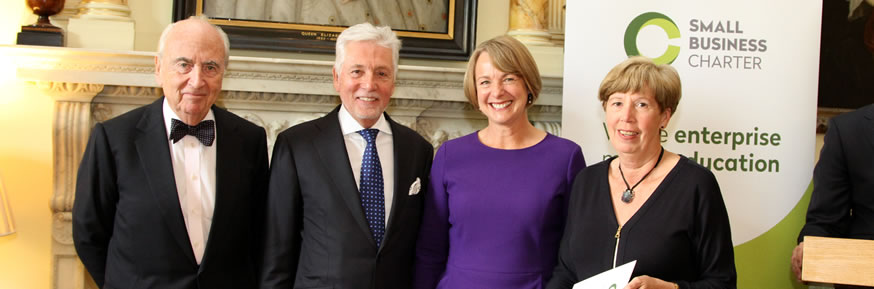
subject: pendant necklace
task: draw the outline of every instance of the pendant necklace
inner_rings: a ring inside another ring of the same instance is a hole
[[[625,184],[627,189],[622,193],[621,197],[621,201],[625,203],[629,203],[633,200],[635,196],[634,189],[657,167],[663,156],[664,152],[664,148],[662,147],[658,158],[654,166],[633,186],[630,186],[625,177],[621,167],[621,163],[618,165],[620,172],[622,178]]]

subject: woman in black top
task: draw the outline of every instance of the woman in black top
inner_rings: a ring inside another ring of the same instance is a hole
[[[692,288],[736,288],[736,274],[728,215],[716,179],[710,171],[685,157],[663,149],[660,140],[660,132],[668,123],[680,100],[681,88],[678,73],[669,65],[657,65],[645,57],[632,57],[613,68],[601,83],[599,97],[605,109],[608,134],[618,156],[584,169],[576,178],[572,189],[568,220],[560,248],[559,262],[547,289],[571,288],[574,283],[633,260],[637,260],[632,279],[625,289]]]

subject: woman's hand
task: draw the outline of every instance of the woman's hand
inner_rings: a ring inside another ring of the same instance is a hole
[[[623,289],[675,289],[679,288],[677,284],[672,282],[668,282],[660,279],[644,275],[633,278]]]

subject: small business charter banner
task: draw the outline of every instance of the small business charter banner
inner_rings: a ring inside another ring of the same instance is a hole
[[[588,162],[595,163],[616,154],[609,142],[604,121],[605,115],[597,96],[599,84],[610,69],[630,56],[642,55],[673,66],[679,72],[683,87],[682,100],[661,138],[664,147],[694,160],[712,171],[719,181],[730,217],[734,244],[739,245],[764,233],[781,221],[799,201],[807,188],[812,175],[815,133],[821,6],[821,2],[776,0],[698,1],[689,0],[659,1],[632,0],[628,1],[568,1],[565,46],[562,134],[580,144]]]

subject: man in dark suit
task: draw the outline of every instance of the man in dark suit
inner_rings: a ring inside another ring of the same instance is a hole
[[[343,103],[324,117],[292,127],[280,134],[275,145],[271,164],[264,263],[261,282],[262,288],[332,288],[377,289],[410,288],[416,241],[423,206],[422,202],[434,149],[416,132],[392,120],[384,111],[393,92],[400,42],[390,29],[364,23],[347,28],[337,39],[335,64],[333,70],[334,85]]]
[[[73,239],[78,255],[98,286],[102,288],[175,288],[184,289],[207,288],[255,288],[257,280],[256,259],[261,243],[261,226],[268,174],[265,130],[213,104],[221,91],[222,78],[228,62],[228,39],[221,30],[200,18],[191,18],[168,26],[162,35],[155,61],[156,78],[163,89],[164,96],[151,104],[133,110],[94,127],[79,169],[73,213]]]
[[[797,277],[801,278],[803,236],[815,236],[849,238],[874,240],[874,105],[868,105],[855,111],[846,113],[832,118],[829,122],[819,160],[815,167],[813,176],[814,186],[807,214],[806,222],[798,237],[799,244],[792,253],[792,268]]]

